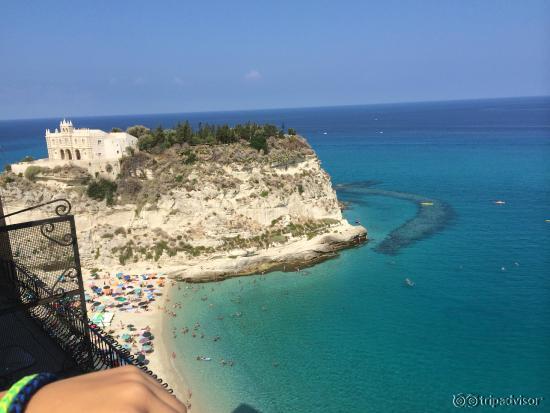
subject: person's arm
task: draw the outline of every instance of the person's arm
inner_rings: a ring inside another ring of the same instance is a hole
[[[186,413],[187,409],[183,404],[170,394],[156,381],[133,366],[126,366],[82,375],[50,383],[39,390],[31,399],[25,409],[25,413],[75,413],[79,412],[94,413],[109,413],[113,412],[136,413]]]

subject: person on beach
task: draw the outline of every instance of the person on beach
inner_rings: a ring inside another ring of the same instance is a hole
[[[99,413],[124,412],[129,413],[186,413],[188,408],[175,397],[169,393],[156,381],[134,366],[125,366],[81,375],[66,379],[54,381],[39,388],[31,394],[29,399],[23,407],[25,413],[72,413],[76,412]],[[0,404],[4,400],[4,396],[9,397],[9,392],[0,392]]]

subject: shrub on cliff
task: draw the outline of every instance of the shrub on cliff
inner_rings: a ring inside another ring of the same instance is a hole
[[[230,144],[238,142],[242,140],[246,141],[257,150],[263,150],[267,153],[268,144],[266,140],[270,137],[285,138],[284,132],[273,125],[269,124],[262,125],[254,123],[238,124],[232,127],[227,124],[218,125],[214,125],[206,123],[199,123],[198,129],[194,129],[187,120],[185,123],[178,123],[174,129],[164,129],[160,126],[152,131],[143,126],[139,125],[133,126],[127,129],[127,132],[138,138],[138,145],[140,150],[158,154],[175,145],[189,144],[192,145],[205,145]]]
[[[142,125],[136,125],[128,128],[127,128],[126,132],[131,135],[139,139],[140,138],[150,132],[150,129]]]
[[[138,142],[138,146],[141,151],[147,151],[151,149],[156,145],[157,141],[155,137],[151,134],[147,133],[139,137]]]
[[[43,172],[43,168],[38,166],[30,166],[25,170],[24,174],[25,178],[26,178],[31,181],[35,181],[34,180],[39,173]]]
[[[183,158],[183,163],[187,165],[191,165],[195,163],[198,159],[197,155],[192,151],[189,148],[181,153],[181,155]]]
[[[87,191],[87,195],[91,198],[96,200],[101,201],[105,199],[108,205],[112,205],[114,202],[114,196],[113,196],[117,189],[117,185],[113,182],[106,179],[101,178],[101,179],[92,181],[88,184]]]
[[[268,152],[268,148],[266,136],[261,134],[255,134],[250,141],[250,146],[258,151],[263,150],[266,155]]]

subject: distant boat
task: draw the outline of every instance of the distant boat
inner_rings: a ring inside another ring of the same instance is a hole
[[[197,360],[200,361],[210,361],[213,360],[209,357],[201,356],[197,356]]]
[[[506,202],[502,200],[497,200],[493,202],[498,205],[502,205],[506,204]]]
[[[414,287],[415,285],[415,284],[411,279],[407,278],[406,277],[404,281],[406,285],[410,287]]]
[[[419,203],[423,206],[433,206],[434,204],[434,203],[429,201],[426,201]]]
[[[327,135],[327,132],[323,132],[324,135]]]

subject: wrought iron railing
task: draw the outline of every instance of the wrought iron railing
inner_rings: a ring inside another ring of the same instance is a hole
[[[70,215],[71,205],[67,200],[62,199],[45,203],[0,217],[0,219],[58,202],[55,211],[58,216],[53,218],[4,226],[0,226],[0,275],[3,279],[4,288],[0,292],[0,319],[11,316],[10,323],[16,322],[27,323],[29,318],[40,327],[46,337],[64,352],[72,369],[78,372],[86,372],[111,368],[130,364],[135,365],[157,380],[172,394],[173,390],[127,350],[120,346],[116,340],[96,325],[91,324],[87,317],[84,291],[74,217]]]

